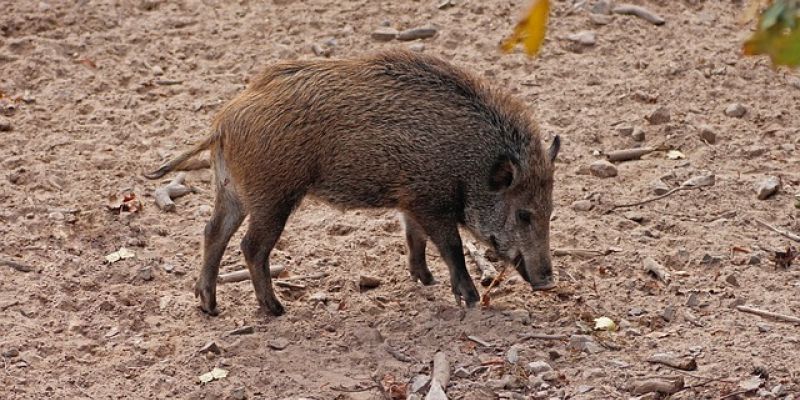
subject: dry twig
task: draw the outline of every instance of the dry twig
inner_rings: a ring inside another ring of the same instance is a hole
[[[776,313],[770,311],[762,310],[746,306],[741,305],[736,307],[736,309],[743,312],[753,314],[764,317],[773,318],[777,320],[798,324],[800,324],[800,318],[793,316]]]
[[[477,247],[472,243],[466,240],[465,245],[470,255],[474,260],[478,267],[481,272],[481,278],[480,280],[481,284],[485,286],[490,284],[496,278],[498,273],[492,264],[487,260],[479,253]]]
[[[768,224],[765,222],[758,219],[754,219],[756,223],[772,231],[792,240],[800,243],[800,235],[799,235],[780,229]]]
[[[218,283],[228,283],[244,281],[250,279],[250,275],[249,270],[245,269],[237,271],[218,275]],[[274,278],[281,274],[286,268],[282,265],[275,265],[270,267],[270,276]]]
[[[186,173],[180,173],[168,184],[155,190],[154,194],[156,205],[163,211],[171,212],[175,210],[175,204],[172,199],[183,196],[194,191],[192,187],[185,185]]]

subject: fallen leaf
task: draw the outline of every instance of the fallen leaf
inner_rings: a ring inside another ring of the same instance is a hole
[[[228,373],[228,371],[220,368],[215,368],[210,372],[213,377],[213,378],[218,380],[227,377]]]
[[[743,44],[743,54],[751,56],[758,55],[768,55],[773,65],[777,66],[781,65],[793,67],[800,65],[800,17],[798,13],[799,9],[797,3],[784,0],[776,0],[759,16],[758,28],[748,40]]]
[[[113,211],[126,212],[134,213],[139,211],[142,207],[141,203],[138,199],[135,193],[131,192],[127,192],[119,195],[113,195],[109,197],[109,201],[107,204],[108,209]]]
[[[122,247],[117,251],[109,254],[104,257],[108,263],[113,263],[121,260],[135,257],[135,253],[132,251],[124,247]]]
[[[228,371],[220,368],[215,367],[212,371],[206,373],[199,376],[199,380],[203,383],[208,383],[214,380],[219,380],[224,378],[228,376]]]
[[[501,49],[508,54],[517,44],[522,43],[526,53],[530,56],[536,55],[539,51],[544,40],[550,5],[548,0],[533,0],[533,3],[527,15],[517,23],[512,34],[502,42]]]
[[[671,150],[667,152],[666,157],[671,160],[685,159],[685,155],[681,152],[677,150]]]
[[[394,376],[390,374],[385,374],[381,380],[381,385],[385,390],[390,399],[395,400],[405,400],[407,396],[408,389],[407,388],[407,384],[400,382],[398,382]]]
[[[791,247],[787,247],[786,252],[776,251],[774,257],[776,265],[779,268],[786,269],[790,268],[794,259],[800,256],[800,252]]]
[[[607,317],[601,317],[594,319],[595,324],[594,330],[609,331],[616,331],[617,327],[613,320]]]
[[[214,380],[214,378],[210,371],[209,372],[199,376],[199,381],[200,379],[201,383],[208,383]]]

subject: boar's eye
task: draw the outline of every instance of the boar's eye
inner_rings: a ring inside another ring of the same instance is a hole
[[[517,217],[519,221],[527,225],[531,223],[532,214],[530,211],[524,210],[518,210],[517,213]]]

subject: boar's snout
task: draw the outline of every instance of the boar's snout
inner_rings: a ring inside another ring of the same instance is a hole
[[[526,257],[520,254],[513,261],[514,265],[518,272],[526,281],[530,283],[533,290],[548,290],[553,289],[556,285],[553,275],[551,261],[549,255],[545,255],[538,257]]]

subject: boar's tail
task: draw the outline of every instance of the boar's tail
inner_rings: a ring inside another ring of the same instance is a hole
[[[197,144],[174,159],[164,164],[156,170],[154,171],[142,174],[148,179],[156,179],[160,178],[179,167],[182,164],[199,153],[209,148],[213,143],[217,141],[219,136],[217,133],[213,133],[205,138],[203,141]]]

